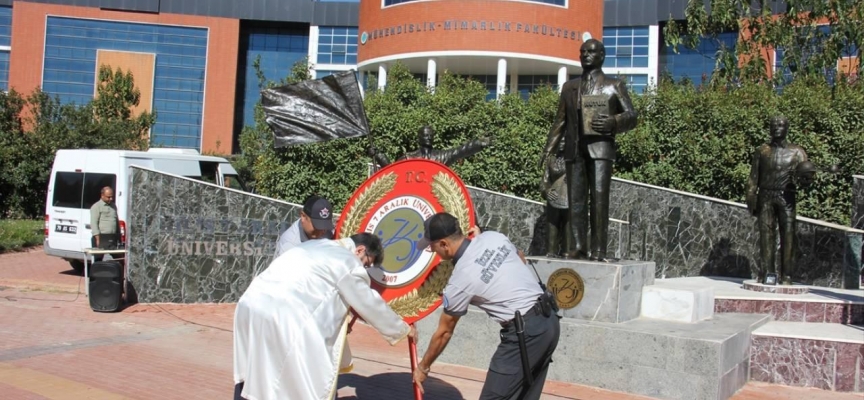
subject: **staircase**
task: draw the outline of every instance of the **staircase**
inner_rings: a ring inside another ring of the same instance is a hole
[[[694,277],[656,280],[655,287],[647,286],[643,292],[643,316],[650,316],[651,312],[645,313],[645,298],[657,297],[659,291],[667,298],[686,299],[690,292],[695,297],[696,293],[709,291],[713,292],[714,313],[718,316],[726,314],[756,314],[770,316],[770,321],[752,331],[750,339],[749,380],[794,386],[810,387],[839,392],[864,392],[864,290],[848,290],[818,287],[809,287],[809,292],[804,294],[783,294],[756,292],[743,289],[741,279]],[[676,307],[667,300],[664,306],[681,308],[681,301]]]

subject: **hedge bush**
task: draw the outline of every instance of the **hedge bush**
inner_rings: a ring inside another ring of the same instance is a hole
[[[664,80],[644,94],[632,96],[639,115],[639,127],[618,137],[619,159],[614,166],[618,177],[738,202],[744,200],[750,157],[757,146],[768,140],[768,121],[771,115],[782,114],[790,119],[789,140],[804,147],[812,161],[822,167],[838,164],[842,170],[840,174],[820,173],[813,188],[800,194],[799,215],[849,225],[852,174],[864,173],[864,81],[840,79],[833,87],[823,79],[800,79],[778,91],[768,84],[753,83],[732,87],[698,87],[689,83]],[[298,202],[313,192],[329,197],[340,210],[355,189],[366,179],[366,168],[371,159],[364,150],[372,143],[391,159],[417,148],[417,131],[423,125],[431,125],[436,132],[434,148],[449,148],[481,136],[493,137],[493,144],[480,153],[451,167],[467,184],[540,201],[538,188],[541,172],[538,162],[558,101],[558,93],[550,85],[534,92],[527,101],[511,93],[496,101],[486,101],[486,87],[475,81],[445,73],[434,91],[429,90],[398,62],[390,70],[385,91],[368,90],[364,103],[372,133],[370,137],[336,140],[324,143],[272,149],[272,136],[258,108],[256,126],[245,128],[241,142],[243,152],[239,165],[260,194]],[[309,77],[307,65],[295,65],[292,75],[282,83]],[[262,85],[275,84],[262,79]]]

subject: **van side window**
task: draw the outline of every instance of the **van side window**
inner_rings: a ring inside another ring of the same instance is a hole
[[[67,172],[57,172],[54,184],[52,206],[57,207],[83,209],[88,209],[101,198],[101,189],[106,186],[116,190],[116,174],[110,174]]]
[[[219,164],[218,162],[204,161],[200,161],[199,164],[200,165],[201,177],[200,179],[205,182],[213,184],[218,184],[217,175],[218,177],[218,168]]]
[[[74,208],[81,208],[82,200],[82,193],[84,177],[84,173],[70,172],[57,172],[55,178],[52,203],[53,207]]]
[[[86,173],[85,175],[83,188],[83,201],[82,208],[89,208],[101,199],[101,189],[104,187],[111,187],[115,192],[115,202],[117,201],[116,184],[116,174]]]

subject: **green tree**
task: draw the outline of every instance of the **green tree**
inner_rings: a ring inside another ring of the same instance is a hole
[[[271,195],[273,189],[267,183],[259,188],[258,179],[273,179],[270,173],[263,170],[278,162],[274,145],[273,133],[265,121],[265,116],[259,100],[254,107],[254,125],[244,126],[239,139],[239,143],[241,151],[239,155],[232,157],[232,163],[248,189],[260,194]],[[260,68],[260,54],[253,62],[253,68],[255,69],[259,90],[301,81],[313,78],[307,56],[294,64],[287,72],[286,76],[274,81],[267,78]]]
[[[368,90],[364,102],[371,133],[367,138],[339,139],[321,143],[273,149],[273,135],[266,123],[260,107],[256,105],[256,126],[245,127],[241,140],[244,161],[240,164],[248,167],[258,193],[299,203],[310,194],[317,193],[329,197],[337,208],[343,207],[352,193],[366,178],[365,172],[372,161],[365,152],[372,143],[392,159],[417,148],[417,130],[428,124],[437,132],[433,143],[436,148],[455,147],[477,137],[486,136],[493,138],[493,144],[483,152],[451,166],[467,184],[538,199],[539,168],[534,169],[557,103],[557,92],[549,86],[534,93],[528,101],[522,100],[517,93],[505,95],[500,102],[486,101],[487,89],[477,81],[447,73],[443,74],[433,93],[403,65],[396,62],[389,71],[387,90]],[[309,67],[302,62],[292,68],[292,74],[281,82],[302,80]],[[263,79],[262,87],[273,84]],[[372,79],[367,86],[376,88]]]
[[[702,37],[716,40],[720,33],[732,31],[741,33],[741,37],[749,40],[739,40],[733,49],[722,45],[717,55],[717,63],[712,80],[722,85],[732,81],[764,82],[768,77],[767,63],[772,50],[782,48],[784,55],[779,66],[791,74],[793,79],[802,76],[820,76],[835,71],[839,57],[860,56],[864,38],[864,8],[859,0],[785,0],[785,9],[777,10],[782,4],[775,0],[712,0],[708,2],[701,0],[689,0],[685,13],[686,19],[683,23],[671,20],[664,31],[665,41],[677,51],[678,45],[695,49]],[[837,71],[844,75],[860,75],[864,70],[864,63],[859,63],[856,70]],[[774,74],[773,83],[782,83],[785,79],[782,74]],[[827,31],[819,28],[820,24],[828,27]]]
[[[25,98],[13,90],[0,96],[0,153],[3,174],[0,178],[0,186],[3,192],[0,198],[0,211],[4,217],[27,218],[37,218],[44,214],[45,201],[52,163],[57,149],[137,149],[146,150],[148,146],[148,131],[155,121],[155,115],[146,112],[136,117],[131,116],[131,108],[138,105],[140,97],[130,73],[114,72],[108,67],[102,66],[99,73],[100,80],[94,100],[84,105],[62,104],[57,97],[52,97],[38,88]]]
[[[746,83],[731,91],[723,87],[703,88],[663,81],[648,94],[634,97],[634,105],[641,115],[637,128],[617,138],[620,154],[615,166],[618,177],[737,202],[744,202],[750,157],[757,146],[768,141],[768,121],[770,116],[780,114],[787,116],[790,122],[789,140],[802,146],[814,163],[823,168],[838,164],[842,172],[838,174],[819,173],[813,187],[799,192],[798,215],[849,225],[852,175],[864,173],[864,145],[864,116],[860,111],[864,105],[864,81],[840,82],[830,87],[824,77],[800,77],[785,87],[782,93],[778,93],[768,84]]]

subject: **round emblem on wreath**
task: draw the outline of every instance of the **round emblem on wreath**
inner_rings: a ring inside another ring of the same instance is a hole
[[[367,269],[373,286],[396,313],[409,323],[419,320],[435,310],[441,304],[442,298],[441,294],[452,272],[453,264],[448,261],[443,262],[430,248],[420,248],[418,244],[424,233],[424,221],[439,212],[447,211],[459,219],[465,233],[474,223],[473,206],[466,187],[455,173],[444,165],[434,161],[422,159],[410,159],[391,164],[380,170],[357,189],[345,207],[336,226],[336,237],[346,237],[358,232],[369,232],[381,238],[384,254],[381,266]]]

